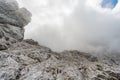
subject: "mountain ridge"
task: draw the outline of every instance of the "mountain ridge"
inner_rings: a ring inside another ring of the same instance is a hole
[[[39,45],[39,43],[31,39],[28,39],[24,40],[24,26],[28,24],[30,22],[31,18],[31,14],[28,10],[24,8],[20,8],[15,0],[0,0],[0,80],[120,80],[120,66],[119,62],[120,60],[115,58],[105,57],[105,62],[103,57],[100,61],[99,56],[95,56],[89,53],[82,52],[75,50],[68,50],[61,52],[55,52],[50,49],[50,48],[43,46]]]

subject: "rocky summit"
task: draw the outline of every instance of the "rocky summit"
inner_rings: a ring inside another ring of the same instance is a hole
[[[48,48],[40,45],[35,41],[31,39],[23,40],[24,36],[24,26],[28,24],[30,22],[31,18],[31,14],[28,10],[24,8],[20,8],[15,0],[0,0],[0,80],[120,80],[120,63],[119,65],[120,60],[119,57],[118,57],[114,55],[114,57],[108,55],[103,57],[101,60],[100,57],[94,56],[88,53],[80,52],[76,50],[67,51],[59,52],[55,52]]]

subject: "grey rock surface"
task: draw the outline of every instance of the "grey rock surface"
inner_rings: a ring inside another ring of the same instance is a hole
[[[14,43],[18,41],[22,41],[24,37],[24,26],[28,24],[30,22],[31,18],[31,13],[24,8],[19,8],[19,7],[16,1],[14,0],[0,0],[0,50],[4,50],[8,48],[8,46],[9,46]]]
[[[103,57],[105,58],[104,59],[100,59],[88,53],[80,52],[75,50],[71,51],[55,52],[48,48],[40,45],[38,43],[31,39],[23,40],[24,36],[24,26],[27,25],[30,20],[31,14],[24,8],[19,9],[17,2],[13,0],[0,0],[0,80],[120,80],[120,59],[118,59],[118,57],[114,55],[113,57],[108,55]]]
[[[87,53],[76,51],[66,51],[59,53],[55,52],[48,48],[43,46],[41,46],[32,40],[23,40],[25,41],[15,43],[12,45],[6,50],[1,51],[0,54],[0,80],[119,80],[120,78],[120,66],[115,64],[113,65],[109,65],[103,62],[101,62],[95,57]]]
[[[27,12],[27,9],[23,8],[19,8],[19,7],[16,1],[14,0],[0,0],[0,23],[14,25],[14,26],[23,27],[29,23],[31,19],[30,20],[31,14],[28,10]]]

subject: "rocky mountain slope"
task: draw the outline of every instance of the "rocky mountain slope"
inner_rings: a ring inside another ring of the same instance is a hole
[[[99,59],[99,57],[96,57],[87,53],[81,52],[75,50],[71,51],[64,51],[60,53],[52,51],[52,50],[46,47],[40,45],[36,42],[31,39],[23,40],[24,36],[24,26],[28,24],[29,23],[31,19],[31,15],[29,11],[24,8],[19,8],[19,7],[16,1],[12,0],[0,0],[0,80],[120,80],[120,70],[119,59],[113,58],[104,57],[104,59]]]

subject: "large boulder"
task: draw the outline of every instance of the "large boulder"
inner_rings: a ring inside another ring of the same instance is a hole
[[[18,41],[22,41],[24,37],[24,26],[28,24],[30,22],[31,18],[31,14],[27,9],[23,8],[19,8],[18,3],[14,0],[0,0],[0,50],[4,50],[8,48],[8,46]]]
[[[0,23],[6,24],[10,24],[16,26],[23,27],[29,23],[31,19],[29,18],[31,18],[31,14],[27,9],[23,8],[19,8],[19,7],[16,1],[14,0],[0,0]]]

